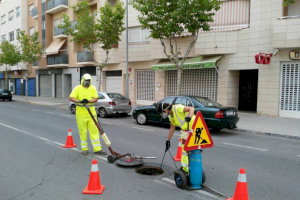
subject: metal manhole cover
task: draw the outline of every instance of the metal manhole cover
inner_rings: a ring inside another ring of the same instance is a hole
[[[150,166],[146,166],[144,167],[140,167],[135,170],[138,173],[144,175],[160,175],[164,173],[164,170],[161,168]]]
[[[142,164],[143,164],[143,160],[141,159],[135,159],[137,158],[132,159],[129,163],[128,160],[125,158],[121,158],[117,160],[116,159],[116,163],[121,166],[125,166],[126,168],[126,166],[130,167],[134,166],[138,166]]]

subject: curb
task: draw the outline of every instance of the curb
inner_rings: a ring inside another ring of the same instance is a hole
[[[261,135],[265,135],[274,137],[278,137],[286,139],[293,139],[300,140],[300,136],[292,136],[283,134],[275,133],[262,132],[249,130],[244,129],[240,129],[236,128],[238,129],[233,129],[223,130],[226,132],[238,132],[247,133]]]

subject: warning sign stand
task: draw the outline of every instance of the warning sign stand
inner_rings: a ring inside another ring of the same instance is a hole
[[[184,150],[188,152],[189,151],[213,147],[214,144],[207,126],[200,111],[198,111],[196,115],[196,116],[192,129],[193,132],[190,132],[188,137],[185,143]]]

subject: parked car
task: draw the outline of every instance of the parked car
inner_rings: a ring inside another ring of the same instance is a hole
[[[131,112],[132,108],[130,99],[126,98],[120,94],[119,93],[99,92],[98,93],[98,102],[95,103],[95,108],[97,113],[101,118],[105,118],[109,115],[119,114],[124,116]],[[75,114],[76,112],[76,103],[70,101],[69,108],[71,112],[71,113]]]
[[[233,107],[224,107],[217,103],[205,97],[195,96],[170,96],[163,99],[156,104],[156,103],[150,106],[137,107],[133,109],[132,116],[136,120],[138,124],[142,125],[148,122],[152,122],[168,124],[170,123],[168,118],[163,119],[160,113],[156,112],[156,108],[157,104],[163,102],[171,104],[181,104],[185,106],[191,106],[195,108],[195,114],[200,110],[208,127],[212,129],[213,132],[218,132],[224,128],[230,128],[228,129],[236,128],[236,124],[237,124],[239,120],[238,113],[237,109]]]
[[[0,100],[1,98],[4,102],[5,99],[9,99],[9,101],[12,101],[12,92],[10,90],[6,89],[0,89]]]

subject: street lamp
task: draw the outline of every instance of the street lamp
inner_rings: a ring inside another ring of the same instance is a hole
[[[128,72],[129,71],[128,64],[128,0],[126,0],[126,98],[129,98],[129,87]]]

